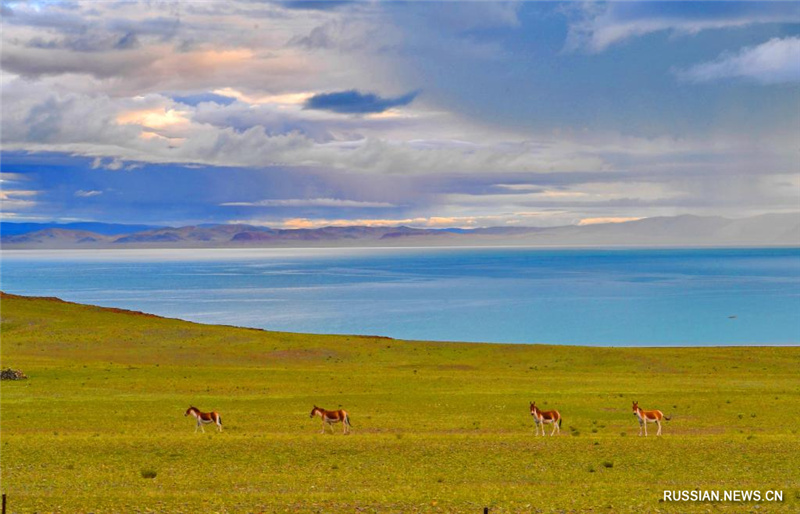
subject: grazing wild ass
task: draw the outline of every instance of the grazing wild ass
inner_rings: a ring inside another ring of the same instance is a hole
[[[191,415],[196,418],[196,424],[195,433],[199,427],[203,433],[204,431],[203,425],[213,423],[217,424],[218,431],[222,432],[222,424],[220,415],[215,411],[208,413],[202,412],[198,409],[196,407],[190,406],[185,413],[185,416]]]
[[[351,425],[348,413],[344,410],[330,411],[314,406],[309,417],[313,418],[316,414],[320,416],[323,422],[321,433],[325,433],[326,425],[330,427],[333,433],[333,424],[341,422],[343,423],[343,434],[345,435],[349,434]]]
[[[640,428],[639,436],[642,436],[642,426],[644,429],[645,437],[647,437],[647,423],[656,423],[658,426],[657,436],[661,435],[662,428],[661,419],[669,421],[671,418],[666,416],[659,410],[643,410],[638,406],[638,402],[634,401],[632,407],[634,415],[636,416],[639,422]]]
[[[545,436],[545,431],[544,424],[553,424],[553,429],[550,435],[552,436],[557,430],[560,434],[560,428],[562,420],[560,413],[556,410],[548,411],[541,411],[535,404],[535,402],[530,402],[530,412],[534,419],[536,426],[536,435],[539,435],[539,427],[541,424],[541,435]]]

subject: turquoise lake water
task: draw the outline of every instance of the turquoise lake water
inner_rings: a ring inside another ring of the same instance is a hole
[[[0,288],[9,293],[58,297],[70,301],[138,310],[187,320],[297,332],[381,335],[407,339],[626,346],[680,345],[800,344],[800,249],[584,250],[541,250],[498,248],[484,249],[123,250],[40,252],[3,252]]]

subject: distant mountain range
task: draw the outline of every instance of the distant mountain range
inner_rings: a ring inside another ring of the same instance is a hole
[[[126,248],[178,248],[364,246],[481,246],[504,245],[537,246],[800,246],[800,213],[772,214],[740,219],[686,215],[674,217],[657,217],[619,223],[549,227],[497,227],[473,229],[422,229],[403,226],[393,227],[350,226],[309,229],[277,229],[241,224],[226,224],[177,227],[158,227],[93,223],[56,224],[0,223],[0,243],[7,249]]]

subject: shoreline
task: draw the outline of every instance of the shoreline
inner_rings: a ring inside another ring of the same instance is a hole
[[[254,327],[217,323],[206,323],[175,317],[165,316],[142,311],[69,301],[55,296],[37,296],[16,294],[0,290],[0,306],[3,299],[38,301],[46,301],[101,310],[107,312],[139,316],[164,320],[178,321],[204,327],[215,327],[248,330],[271,334],[291,334],[297,336],[330,337],[340,337],[364,339],[381,339],[402,344],[406,343],[417,344],[422,343],[456,345],[486,345],[496,347],[508,346],[518,348],[549,348],[553,347],[579,349],[673,349],[692,350],[726,348],[744,349],[751,348],[793,348],[800,347],[800,342],[778,344],[772,343],[760,344],[756,343],[738,344],[696,345],[620,345],[616,346],[606,345],[592,345],[562,344],[541,342],[523,343],[494,342],[486,341],[465,341],[422,339],[405,339],[382,335],[360,334],[325,333],[280,331]]]
[[[208,260],[225,256],[241,259],[266,256],[272,254],[283,257],[312,257],[320,255],[312,252],[324,252],[331,255],[342,254],[407,252],[440,251],[481,251],[502,250],[540,252],[557,252],[561,251],[580,252],[603,252],[714,251],[800,250],[800,246],[782,245],[735,245],[731,246],[717,245],[665,245],[661,246],[643,245],[577,245],[573,246],[481,245],[448,246],[327,246],[267,247],[184,247],[178,248],[160,247],[114,248],[8,248],[0,245],[0,261],[4,258],[39,258],[43,260],[53,260],[75,258],[83,258],[87,260],[97,260],[112,257],[140,259],[154,256],[193,261]]]

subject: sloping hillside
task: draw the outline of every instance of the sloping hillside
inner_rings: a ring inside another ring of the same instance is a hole
[[[800,493],[797,427],[800,422],[800,348],[690,348],[638,349],[409,342],[373,337],[303,335],[196,324],[139,313],[67,303],[59,300],[2,295],[2,364],[23,370],[29,379],[2,383],[2,477],[11,512],[182,512],[341,511],[478,512],[486,505],[493,512],[570,511],[654,511],[665,507],[659,501],[665,489],[779,489],[786,493],[782,504],[758,504],[762,512],[797,510]],[[320,435],[320,419],[308,419],[312,405],[349,410],[353,435]],[[639,438],[631,400],[671,415],[661,438]],[[561,435],[535,438],[528,402],[562,412]],[[193,421],[183,415],[189,406],[220,411],[225,431],[195,434]],[[709,504],[680,503],[680,512],[705,511]],[[736,511],[740,504],[718,504],[714,509]]]

